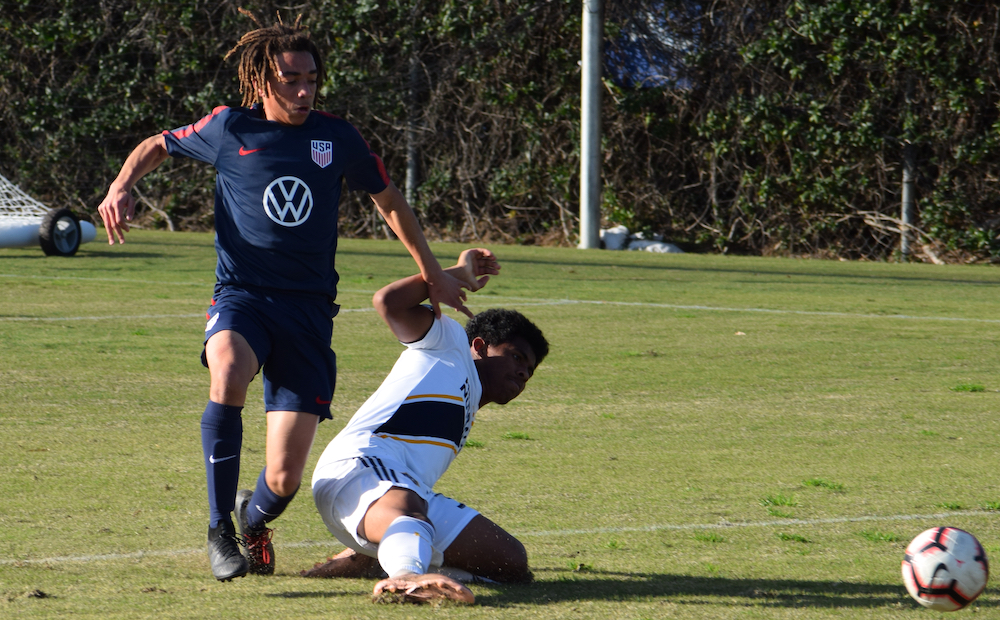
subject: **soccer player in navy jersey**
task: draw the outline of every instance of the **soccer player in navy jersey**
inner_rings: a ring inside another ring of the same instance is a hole
[[[319,422],[329,417],[336,376],[336,358],[330,347],[338,277],[335,266],[339,198],[343,179],[351,189],[367,191],[381,214],[413,257],[430,289],[430,299],[438,315],[441,302],[472,316],[464,304],[464,289],[477,286],[444,272],[430,250],[412,208],[390,180],[381,161],[350,122],[313,109],[323,70],[322,56],[298,22],[264,27],[251,15],[257,25],[227,55],[239,54],[239,76],[244,108],[219,107],[194,124],[147,138],[129,155],[98,209],[111,243],[123,243],[135,208],[132,186],[170,156],[195,158],[216,167],[215,217],[217,260],[215,292],[208,313],[202,362],[210,371],[210,395],[201,423],[209,502],[208,553],[213,574],[220,582],[251,573],[268,574],[275,570],[271,531],[265,524],[282,513],[297,491]],[[254,489],[237,492],[242,438],[241,413],[250,381],[262,370],[267,417],[266,462]],[[238,538],[230,513],[235,515],[241,534]]]

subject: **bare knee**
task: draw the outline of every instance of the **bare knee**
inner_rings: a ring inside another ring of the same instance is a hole
[[[480,576],[502,582],[525,582],[533,580],[529,569],[526,549],[522,543],[504,530],[481,515],[477,515],[456,538],[454,542],[445,550],[444,557],[445,565],[463,569]]]
[[[241,406],[245,403],[247,389],[250,381],[235,369],[230,366],[215,365],[210,368],[211,373],[210,400],[228,405]]]
[[[277,495],[283,497],[287,497],[295,493],[299,488],[301,481],[301,472],[295,472],[283,469],[268,467],[265,476],[265,480],[269,488]]]
[[[406,516],[429,522],[426,502],[411,490],[399,487],[393,487],[380,498],[372,503],[358,527],[358,535],[374,543],[379,543],[385,531],[396,518]]]
[[[527,551],[521,542],[512,538],[504,550],[501,559],[495,563],[493,580],[507,582],[529,582],[533,580],[533,576],[529,568]]]
[[[206,344],[205,351],[211,378],[210,399],[223,404],[240,406],[244,404],[248,385],[258,371],[258,362],[255,354],[247,342],[240,334],[228,330],[214,334]]]

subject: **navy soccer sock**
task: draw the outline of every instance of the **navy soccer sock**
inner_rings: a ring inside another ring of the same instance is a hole
[[[201,422],[201,432],[206,471],[210,514],[210,527],[217,527],[221,521],[231,521],[229,514],[235,509],[235,496],[238,488],[242,434],[242,406],[229,406],[209,401],[205,409]]]
[[[270,489],[266,482],[266,466],[259,475],[250,505],[247,509],[247,522],[251,529],[257,530],[276,518],[282,513],[292,500],[297,492],[298,488],[290,495],[286,497],[279,496]]]

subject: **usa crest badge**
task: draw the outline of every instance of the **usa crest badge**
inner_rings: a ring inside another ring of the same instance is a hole
[[[313,161],[322,168],[325,168],[332,163],[332,141],[312,140],[311,143],[311,156]]]

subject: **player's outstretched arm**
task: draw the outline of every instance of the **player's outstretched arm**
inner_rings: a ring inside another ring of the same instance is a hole
[[[398,339],[402,342],[414,342],[423,338],[432,325],[436,314],[421,304],[428,299],[429,286],[420,273],[389,284],[378,291],[373,298],[373,305]],[[499,273],[499,265],[494,254],[486,249],[474,248],[463,251],[455,266],[444,270],[445,274],[459,282],[463,288],[473,291],[479,290],[486,284],[490,276]],[[460,289],[461,300],[465,301],[465,291]]]
[[[115,236],[119,243],[124,243],[124,233],[130,230],[128,223],[134,215],[136,201],[130,192],[137,181],[160,165],[168,156],[165,140],[162,135],[155,135],[148,138],[138,145],[128,157],[117,177],[110,186],[107,194],[98,209],[108,236],[109,245],[114,245]]]
[[[370,195],[381,214],[395,234],[399,237],[417,264],[423,279],[429,288],[428,297],[437,317],[441,316],[440,304],[444,303],[471,317],[472,313],[464,305],[465,295],[462,290],[463,283],[441,268],[440,264],[431,252],[419,223],[411,207],[398,189],[392,183],[380,193]]]

